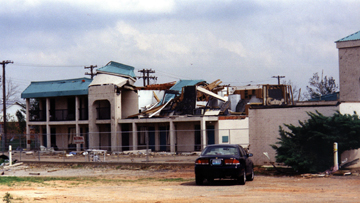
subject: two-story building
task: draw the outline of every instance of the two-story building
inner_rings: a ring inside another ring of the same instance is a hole
[[[147,146],[154,151],[168,151],[172,152],[187,151],[198,151],[208,144],[221,143],[236,143],[247,146],[249,142],[248,129],[248,120],[246,116],[223,114],[218,104],[217,100],[224,104],[227,99],[201,87],[206,87],[206,82],[202,80],[183,80],[171,85],[158,103],[150,109],[139,113],[139,90],[134,86],[135,76],[133,67],[111,61],[104,67],[97,69],[97,76],[92,80],[88,78],[81,78],[64,80],[32,82],[22,94],[22,98],[26,98],[27,114],[27,131],[28,149],[34,140],[29,128],[38,128],[40,132],[37,142],[42,146],[68,150],[101,149],[112,151],[119,151],[143,149]],[[84,142],[80,144],[74,138],[81,137]],[[206,99],[197,102],[198,95]],[[210,98],[212,102],[211,108],[207,106]],[[229,108],[225,105],[223,111]],[[202,105],[206,107],[196,108]]]

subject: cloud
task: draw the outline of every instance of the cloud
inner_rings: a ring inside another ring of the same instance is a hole
[[[324,69],[326,75],[338,77],[337,51],[334,41],[360,30],[358,24],[360,4],[356,1],[232,1],[207,1],[203,0],[189,1],[168,1],[164,0],[154,1],[115,1],[105,0],[75,1],[65,0],[45,1],[37,0],[12,1],[3,1],[3,10],[0,14],[1,27],[0,55],[6,60],[13,60],[15,68],[8,71],[16,77],[21,78],[16,70],[26,75],[28,80],[59,79],[85,76],[83,66],[94,65],[102,66],[111,60],[130,65],[138,69],[149,68],[156,70],[159,82],[168,82],[178,78],[214,80],[219,79],[232,85],[242,85],[250,83],[277,83],[276,79],[270,79],[274,75],[283,75],[297,85],[305,87],[311,75]],[[46,68],[42,67],[16,66],[16,63],[25,64],[46,64],[65,67]],[[34,74],[38,69],[42,74]]]

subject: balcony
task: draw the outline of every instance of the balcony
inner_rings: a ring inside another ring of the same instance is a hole
[[[46,112],[42,110],[36,110],[28,112],[30,113],[30,117],[29,120],[32,121],[46,121]]]
[[[57,110],[50,111],[50,121],[74,121],[75,119],[75,113],[70,111],[67,109],[55,109]]]

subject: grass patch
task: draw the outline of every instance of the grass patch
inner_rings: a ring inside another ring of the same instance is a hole
[[[93,177],[4,177],[0,178],[0,185],[6,185],[10,187],[15,185],[22,184],[26,186],[31,186],[32,184],[51,185],[48,181],[69,181],[71,186],[77,186],[80,184],[103,183],[117,183],[122,182],[124,183],[129,182],[129,183],[149,181],[168,182],[185,182],[191,180],[191,181],[194,179],[172,178],[143,178],[130,180],[128,179],[113,179]]]

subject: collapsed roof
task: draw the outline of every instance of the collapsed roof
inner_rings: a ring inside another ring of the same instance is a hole
[[[133,85],[136,81],[136,77],[134,73],[134,67],[126,65],[112,61],[110,61],[107,65],[98,69],[97,70],[97,75],[93,80],[89,86],[101,85],[108,84],[114,84],[118,86],[119,87],[121,87],[126,84]]]

